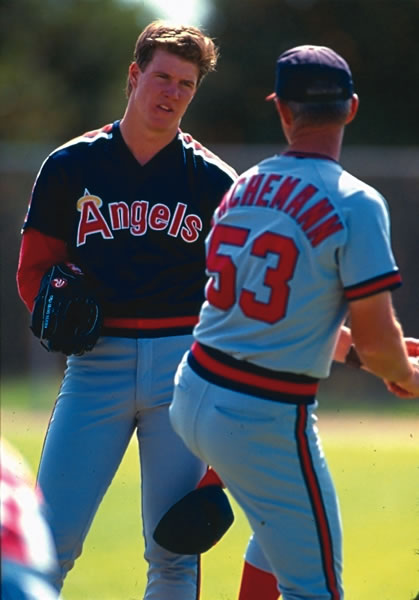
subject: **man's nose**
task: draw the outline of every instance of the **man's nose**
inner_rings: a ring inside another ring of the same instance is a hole
[[[175,99],[179,97],[180,95],[180,90],[179,85],[175,82],[170,82],[165,91],[168,97],[175,98]]]

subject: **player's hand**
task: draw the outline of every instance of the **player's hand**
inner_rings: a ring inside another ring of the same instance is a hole
[[[411,376],[406,380],[402,382],[391,382],[386,380],[384,381],[388,390],[400,398],[419,398],[419,355],[409,355],[409,361],[413,368]]]

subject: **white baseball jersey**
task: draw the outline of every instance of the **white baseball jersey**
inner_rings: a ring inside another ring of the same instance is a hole
[[[389,219],[386,201],[377,191],[348,173],[335,161],[317,156],[289,153],[269,158],[244,173],[227,193],[214,216],[213,229],[207,240],[207,267],[210,278],[206,288],[206,298],[195,333],[196,341],[213,349],[217,349],[241,361],[245,361],[266,369],[289,372],[320,378],[328,376],[339,329],[347,314],[348,302],[400,285],[401,279],[391,248]],[[201,367],[213,370],[210,359],[200,356]]]

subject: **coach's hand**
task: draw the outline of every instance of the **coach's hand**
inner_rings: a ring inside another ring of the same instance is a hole
[[[401,398],[419,398],[419,355],[409,356],[409,361],[413,367],[413,371],[411,376],[405,384],[387,381],[385,381],[386,386],[388,390],[397,396]]]

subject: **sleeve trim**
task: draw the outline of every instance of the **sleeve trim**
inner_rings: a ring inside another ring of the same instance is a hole
[[[394,271],[396,272],[387,273],[374,278],[352,286],[345,287],[344,290],[345,297],[348,301],[360,299],[387,290],[392,290],[402,285],[402,280],[399,271]]]

